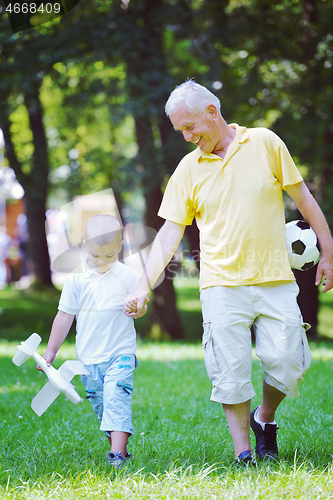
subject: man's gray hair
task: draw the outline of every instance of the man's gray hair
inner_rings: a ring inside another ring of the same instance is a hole
[[[165,107],[165,112],[168,117],[175,112],[180,104],[184,102],[186,105],[189,111],[195,111],[204,112],[209,104],[213,104],[221,112],[221,103],[217,96],[216,96],[205,87],[192,80],[188,80],[175,88],[170,95]]]

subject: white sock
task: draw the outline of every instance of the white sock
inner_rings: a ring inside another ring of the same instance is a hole
[[[263,430],[265,430],[265,423],[260,420],[258,416],[260,407],[260,405],[255,412],[254,414],[254,418],[256,422],[260,424]],[[269,424],[276,425],[276,421],[275,420],[271,422],[269,422]]]

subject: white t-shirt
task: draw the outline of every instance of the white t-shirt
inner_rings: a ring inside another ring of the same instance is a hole
[[[136,350],[136,332],[134,326],[134,320],[123,313],[123,306],[126,296],[134,291],[138,281],[137,276],[133,270],[120,262],[116,261],[109,271],[101,275],[88,267],[86,263],[68,275],[63,288],[59,303],[58,310],[76,316],[76,354],[78,359],[85,364],[96,364],[104,362],[115,356],[122,354],[134,354]]]

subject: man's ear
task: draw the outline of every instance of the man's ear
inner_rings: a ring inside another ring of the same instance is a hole
[[[206,109],[207,109],[207,111],[213,118],[216,117],[217,113],[217,109],[213,104],[209,104],[211,105],[208,105]]]

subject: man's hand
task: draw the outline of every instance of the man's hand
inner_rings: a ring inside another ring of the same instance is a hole
[[[147,309],[147,304],[149,300],[147,294],[141,295],[135,295],[133,294],[126,297],[124,306],[123,310],[124,314],[132,318],[137,319],[141,317],[146,313]]]
[[[325,293],[333,288],[333,254],[327,257],[323,254],[318,264],[316,279],[315,283],[317,287],[319,285],[324,277],[322,292]]]

